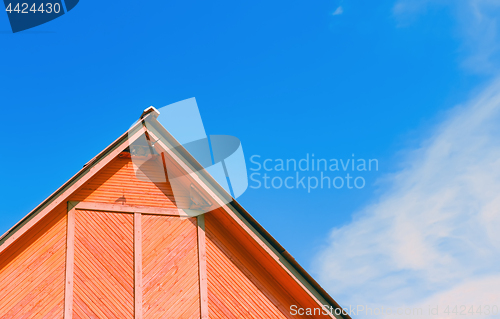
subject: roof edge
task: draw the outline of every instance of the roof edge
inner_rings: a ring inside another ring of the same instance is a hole
[[[140,119],[142,119],[146,116],[151,113],[153,113],[153,117],[155,117],[155,118],[160,115],[160,112],[153,106],[151,106],[149,107],[143,111],[142,115],[141,115]]]
[[[342,309],[342,308],[326,291],[293,257],[272,235],[241,206],[235,199],[230,204],[237,210],[248,223],[252,225],[255,230],[259,232],[260,235],[265,238],[268,243],[273,246],[273,247],[306,281],[319,293],[322,298],[332,306]],[[342,313],[342,317],[349,319],[351,319],[350,315]]]
[[[128,139],[129,133],[139,128],[143,128],[139,124],[143,121],[137,121],[135,124],[98,154],[84,165],[83,168],[74,175],[66,182],[26,215],[22,219],[3,234],[0,238],[0,247],[6,242],[9,237],[47,206],[68,188],[83,176],[94,166],[109,153]]]
[[[205,179],[208,184],[215,188],[218,194],[227,199],[231,199],[227,204],[242,217],[265,241],[272,248],[291,266],[319,295],[322,299],[335,308],[342,308],[293,257],[261,224],[228,193],[223,187],[218,184],[212,176],[208,174],[193,156],[157,121],[152,121],[151,124],[156,124],[154,129],[164,131],[160,133],[166,138],[169,143],[173,144],[175,149],[179,152],[182,158],[187,161],[189,165],[193,166],[198,173]],[[341,317],[348,319],[352,319],[349,315],[342,312]],[[313,291],[309,291],[314,295],[316,295]]]

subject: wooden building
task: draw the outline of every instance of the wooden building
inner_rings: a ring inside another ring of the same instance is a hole
[[[192,185],[200,194],[216,203],[229,196],[209,175],[200,171],[199,165],[156,120],[155,109],[147,109],[139,122],[89,162],[73,177],[0,238],[0,318],[92,318],[144,319],[163,318],[350,318],[345,314],[332,314],[318,309],[340,310],[339,306],[270,235],[234,200],[207,213],[195,217],[185,216],[176,206],[169,183],[159,183],[137,179],[129,151],[129,144],[144,134],[158,142],[153,146],[165,154],[164,159],[186,173],[192,173]],[[152,128],[141,124],[146,118],[156,125]]]

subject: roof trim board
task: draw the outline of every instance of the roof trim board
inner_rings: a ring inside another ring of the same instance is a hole
[[[88,173],[95,174],[95,166],[108,157],[108,155],[112,152],[120,153],[125,148],[122,143],[129,139],[129,133],[135,133],[143,127],[138,124],[141,122],[137,122],[136,124],[88,162],[83,167],[83,168],[59,188],[40,204],[36,207],[15,225],[0,237],[0,254],[5,247],[3,246],[9,246],[11,241],[9,241],[12,235],[29,222],[42,211],[46,210],[47,206],[58,206],[56,205],[51,205],[55,200],[59,199],[59,196],[67,192],[70,188],[74,188],[75,183],[79,182],[81,178],[86,176]],[[135,134],[134,137],[137,138],[142,134]],[[60,200],[57,204],[60,204],[64,200]],[[120,151],[116,151],[118,147]]]
[[[185,171],[194,171],[194,177],[198,185],[202,186],[207,193],[215,200],[219,202],[221,208],[225,210],[232,219],[266,251],[309,295],[320,305],[331,304],[321,294],[315,293],[315,290],[311,284],[301,276],[300,272],[296,271],[284,256],[279,253],[274,246],[269,243],[247,220],[232,207],[232,203],[237,202],[233,200],[225,206],[220,198],[222,193],[222,198],[230,196],[210,175],[206,173],[195,159],[190,156],[193,162],[189,163],[183,162],[183,157],[177,154],[174,150],[183,150],[182,146],[176,146],[176,141],[166,130],[164,134],[150,131],[151,127],[148,127],[148,132],[155,142],[155,146],[168,153],[176,162],[180,164]],[[166,137],[172,140],[171,147],[166,145],[169,141],[163,141],[162,137]],[[213,189],[218,186],[219,192]],[[192,169],[198,165],[198,170]],[[336,307],[334,303],[330,305]],[[332,314],[330,317],[335,318]]]
[[[113,146],[101,157],[97,157],[88,164],[78,173],[36,208],[26,216],[17,224],[3,235],[0,240],[0,253],[23,234],[44,217],[57,206],[65,201],[72,193],[86,182],[128,146],[122,143],[128,139],[125,135],[125,139],[121,140],[119,144]],[[132,138],[133,140],[142,135],[142,132],[136,132]]]

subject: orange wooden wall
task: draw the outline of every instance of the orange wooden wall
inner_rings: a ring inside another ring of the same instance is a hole
[[[134,318],[134,214],[75,210],[74,300],[73,318]],[[0,318],[63,318],[67,211],[65,202],[0,255]],[[141,215],[142,237],[142,303],[144,319],[165,318],[200,318],[200,278],[198,256],[197,218],[185,218],[151,215]],[[208,213],[206,217],[206,240],[209,318],[293,318],[289,313],[289,305],[300,304],[259,263],[218,221],[214,214]],[[136,179],[132,159],[118,156],[71,196],[68,200],[169,208],[177,207],[168,183],[152,183]]]
[[[62,318],[63,314],[66,235],[66,207],[57,210],[43,220],[23,236],[22,240],[16,242],[0,255],[0,318]]]

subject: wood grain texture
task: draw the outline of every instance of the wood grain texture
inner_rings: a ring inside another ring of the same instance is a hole
[[[65,267],[66,233],[66,205],[61,205],[49,214],[38,224],[33,227],[0,255],[0,318],[63,318],[64,294]]]
[[[143,294],[142,283],[142,220],[142,215],[139,213],[135,213],[134,216],[134,309],[135,319],[143,319],[142,298]]]
[[[137,178],[131,158],[116,157],[67,199],[95,203],[95,209],[89,206],[75,212],[75,236],[73,296],[73,308],[65,307],[76,318],[209,318],[230,318],[290,318],[289,305],[296,304],[303,307],[318,307],[318,301],[284,265],[273,247],[266,246],[259,235],[251,231],[247,225],[225,206],[206,214],[207,227],[204,232],[196,218],[184,218],[156,215],[176,211],[176,205],[170,185],[166,182],[151,182]],[[0,318],[61,318],[64,312],[64,273],[71,265],[65,266],[66,236],[66,207],[59,206],[0,254]],[[137,208],[155,215],[126,214],[122,212]],[[115,213],[106,212],[110,207]],[[62,226],[56,225],[63,219]]]
[[[176,208],[173,194],[170,185],[166,182],[159,182],[155,183],[143,180],[137,178],[132,160],[129,158],[118,157],[114,159],[88,182],[78,189],[78,191],[72,196],[70,200],[116,204],[124,204],[145,206],[163,208]],[[163,174],[163,170],[158,172],[152,172],[151,175],[156,174]]]
[[[296,304],[271,276],[264,276],[265,270],[260,268],[258,262],[251,259],[242,247],[238,247],[237,242],[229,235],[224,230],[209,213],[205,219],[207,254],[207,271],[209,306],[210,318],[297,318],[291,316],[289,308],[291,304]]]
[[[130,319],[134,318],[134,292],[133,239],[133,215],[77,210],[75,214],[75,257],[73,318],[90,318],[109,319],[113,318]]]
[[[68,211],[67,222],[67,231],[66,260],[65,283],[64,311],[64,319],[72,319],[73,312],[73,308],[74,294],[73,296],[74,288],[74,252],[75,230],[75,209],[73,208]]]
[[[289,313],[289,305],[297,305],[303,308],[321,308],[322,304],[307,290],[289,270],[286,270],[281,260],[277,260],[271,255],[266,253],[257,242],[247,235],[246,231],[240,227],[236,226],[223,209],[217,209],[206,215],[207,238],[212,237],[226,244],[221,244],[218,248],[228,251],[227,256],[235,255],[239,257],[233,259],[235,264],[241,263],[244,265],[238,268],[241,270],[249,277],[255,276],[257,280],[252,281],[269,291],[268,296],[279,298],[278,302],[274,303],[283,306],[282,313]],[[335,318],[331,313],[330,315],[320,316],[320,318]]]
[[[181,210],[174,208],[166,208],[146,206],[133,205],[125,204],[118,204],[91,202],[83,201],[85,202],[79,202],[75,207],[76,209],[83,210],[102,211],[107,212],[130,213],[138,213],[155,215],[178,216],[188,217],[188,215]]]
[[[201,319],[209,319],[208,293],[207,269],[206,248],[205,218],[205,214],[204,214],[197,217],[198,231],[198,253],[199,275],[199,279],[200,309]]]
[[[149,319],[172,318],[200,318],[197,239],[197,233],[196,218],[184,218],[164,216],[142,215],[143,224],[142,228],[143,232],[143,317]]]

